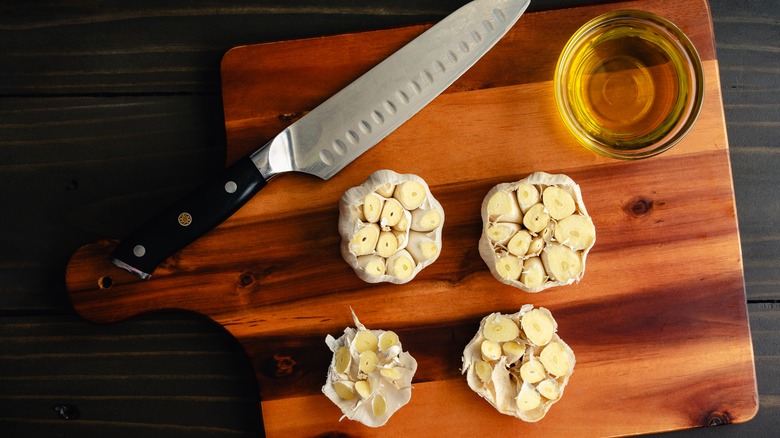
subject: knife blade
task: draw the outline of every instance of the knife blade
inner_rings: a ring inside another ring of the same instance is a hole
[[[512,27],[528,7],[530,0],[474,0],[449,15],[284,130],[259,149],[225,169],[219,176],[199,187],[140,227],[119,243],[109,256],[112,263],[143,279],[149,278],[159,264],[217,226],[233,214],[278,174],[293,171],[308,173],[327,180],[363,153],[378,143],[442,92],[475,63]]]

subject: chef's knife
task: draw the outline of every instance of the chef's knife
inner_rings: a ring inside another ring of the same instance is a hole
[[[528,6],[530,0],[475,0],[458,9],[290,126],[258,150],[227,168],[220,176],[200,187],[131,234],[116,247],[110,256],[112,263],[144,279],[148,278],[161,262],[220,224],[236,211],[277,174],[290,171],[305,172],[327,180],[364,152],[375,145],[443,91],[467,70],[511,28]]]

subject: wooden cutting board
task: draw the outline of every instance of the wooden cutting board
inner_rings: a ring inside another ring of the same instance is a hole
[[[471,436],[488,433],[588,436],[646,433],[749,420],[757,412],[757,393],[727,139],[709,7],[705,0],[674,2],[650,0],[525,14],[504,39],[465,75],[415,117],[328,182],[300,173],[280,176],[224,224],[167,261],[149,281],[140,281],[105,261],[116,241],[99,241],[77,250],[67,268],[67,286],[74,308],[90,321],[112,322],[160,309],[183,309],[204,314],[222,326],[241,342],[256,371],[265,430],[269,436],[353,435],[358,436]],[[656,12],[678,24],[691,38],[704,61],[706,92],[703,111],[689,136],[662,156],[636,162],[615,161],[586,151],[566,132],[555,111],[551,82],[556,59],[569,36],[583,23],[601,13],[626,7]],[[229,162],[251,151],[424,30],[425,26],[240,47],[225,54],[222,69]],[[478,254],[481,199],[494,184],[520,179],[535,171],[567,174],[580,184],[598,236],[581,283],[530,295],[495,281]],[[446,211],[441,257],[406,285],[362,283],[339,255],[338,197],[376,170],[385,168],[423,176]],[[526,303],[549,308],[558,321],[560,336],[573,348],[578,362],[564,396],[540,423],[530,424],[500,414],[470,390],[460,372],[462,351],[484,315],[496,311],[513,313]],[[412,398],[382,429],[372,429],[341,418],[340,410],[320,393],[331,356],[323,340],[351,325],[350,306],[369,328],[395,330],[419,363]]]

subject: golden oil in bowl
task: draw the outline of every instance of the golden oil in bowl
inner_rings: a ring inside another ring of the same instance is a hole
[[[588,22],[573,35],[561,54],[555,75],[556,104],[567,129],[584,145],[590,149],[614,158],[635,159],[652,156],[671,148],[689,131],[700,111],[703,93],[703,78],[700,59],[689,39],[672,23],[654,14],[642,11],[618,11],[602,15]]]

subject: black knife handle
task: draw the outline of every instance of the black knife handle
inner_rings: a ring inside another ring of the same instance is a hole
[[[162,212],[150,221],[132,233],[117,246],[109,257],[113,263],[144,279],[148,278],[159,264],[178,251],[216,227],[234,213],[256,193],[268,183],[250,157],[246,157],[225,169],[222,174],[201,186]]]

